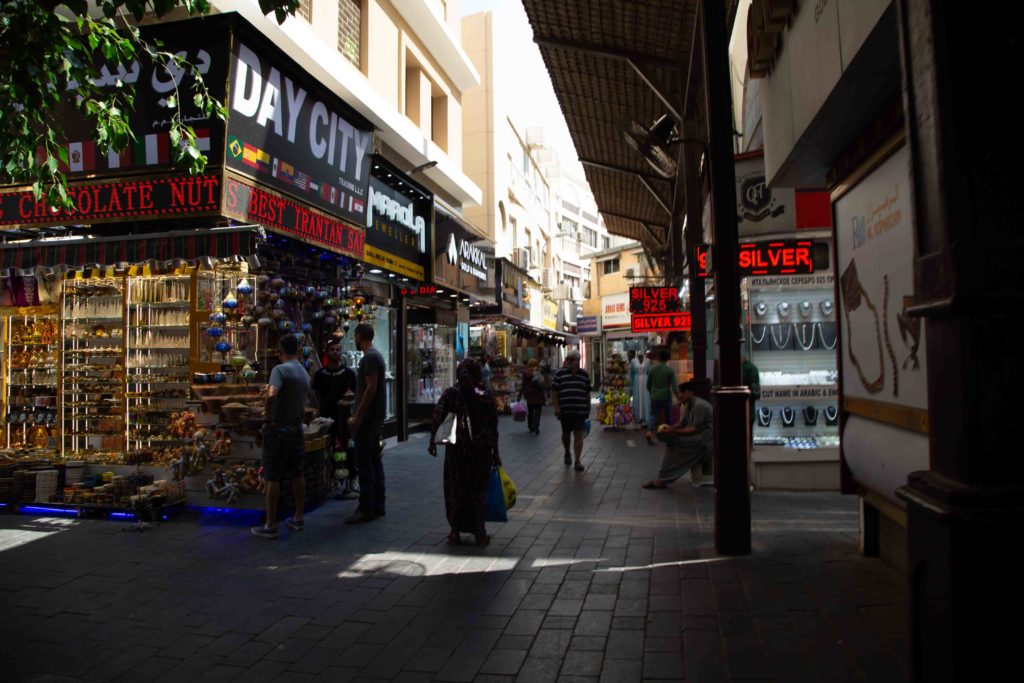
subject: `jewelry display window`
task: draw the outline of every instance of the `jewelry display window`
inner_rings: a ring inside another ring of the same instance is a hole
[[[794,278],[782,277],[751,278],[745,282],[746,330],[750,359],[759,370],[761,394],[754,407],[753,426],[754,445],[777,446],[793,449],[833,448],[838,446],[838,373],[836,359],[837,332],[832,275],[818,275],[793,285]]]
[[[408,372],[409,404],[432,404],[437,402],[443,392],[454,384],[455,367],[454,362],[454,328],[436,324],[409,324],[407,328]]]

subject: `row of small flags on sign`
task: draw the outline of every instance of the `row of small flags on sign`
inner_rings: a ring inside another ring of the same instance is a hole
[[[241,142],[232,135],[228,141],[228,152],[237,158],[240,156],[243,164],[301,190],[318,194],[322,200],[332,205],[361,215],[365,210],[365,201],[323,181],[318,182],[310,176],[284,160],[272,156],[267,152],[247,142]]]
[[[98,153],[96,144],[92,141],[67,142],[68,160],[67,164],[59,159],[59,169],[66,173],[89,172],[171,164],[170,141],[168,133],[155,133],[142,136],[120,153],[112,151],[108,154]],[[210,153],[210,137],[208,129],[196,129],[196,146],[201,152]],[[42,164],[46,158],[44,147],[38,147],[37,152],[37,161]]]

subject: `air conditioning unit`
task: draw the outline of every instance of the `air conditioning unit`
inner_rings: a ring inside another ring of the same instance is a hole
[[[530,267],[530,253],[528,248],[517,248],[514,253],[515,257],[514,262],[516,266],[524,270],[528,270]]]
[[[571,289],[569,285],[562,283],[560,283],[553,288],[553,297],[555,300],[562,301],[571,298]]]
[[[625,272],[625,276],[628,280],[635,277],[635,269],[633,268],[627,268]]]
[[[569,296],[566,298],[576,301],[581,301],[587,298],[582,295],[582,290],[579,286],[575,286],[570,288]],[[587,283],[587,287],[589,291],[589,283]]]
[[[547,290],[555,290],[558,283],[556,282],[557,274],[553,268],[547,268],[542,271],[541,283],[543,288]]]

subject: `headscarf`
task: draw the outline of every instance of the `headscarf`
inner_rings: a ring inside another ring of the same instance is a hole
[[[478,386],[482,383],[482,369],[478,362],[472,357],[467,357],[458,364],[456,371],[456,379],[457,383],[461,388],[465,380],[470,380],[474,388]]]

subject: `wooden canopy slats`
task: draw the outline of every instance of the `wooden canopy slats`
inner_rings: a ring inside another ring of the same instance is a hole
[[[639,0],[631,3],[618,0],[524,0],[524,5],[579,157],[584,160],[587,179],[610,233],[644,242],[649,249],[663,246],[667,240],[676,179],[662,179],[622,137],[623,125],[632,120],[646,128],[665,113],[677,117],[682,108],[697,9],[697,0]]]

